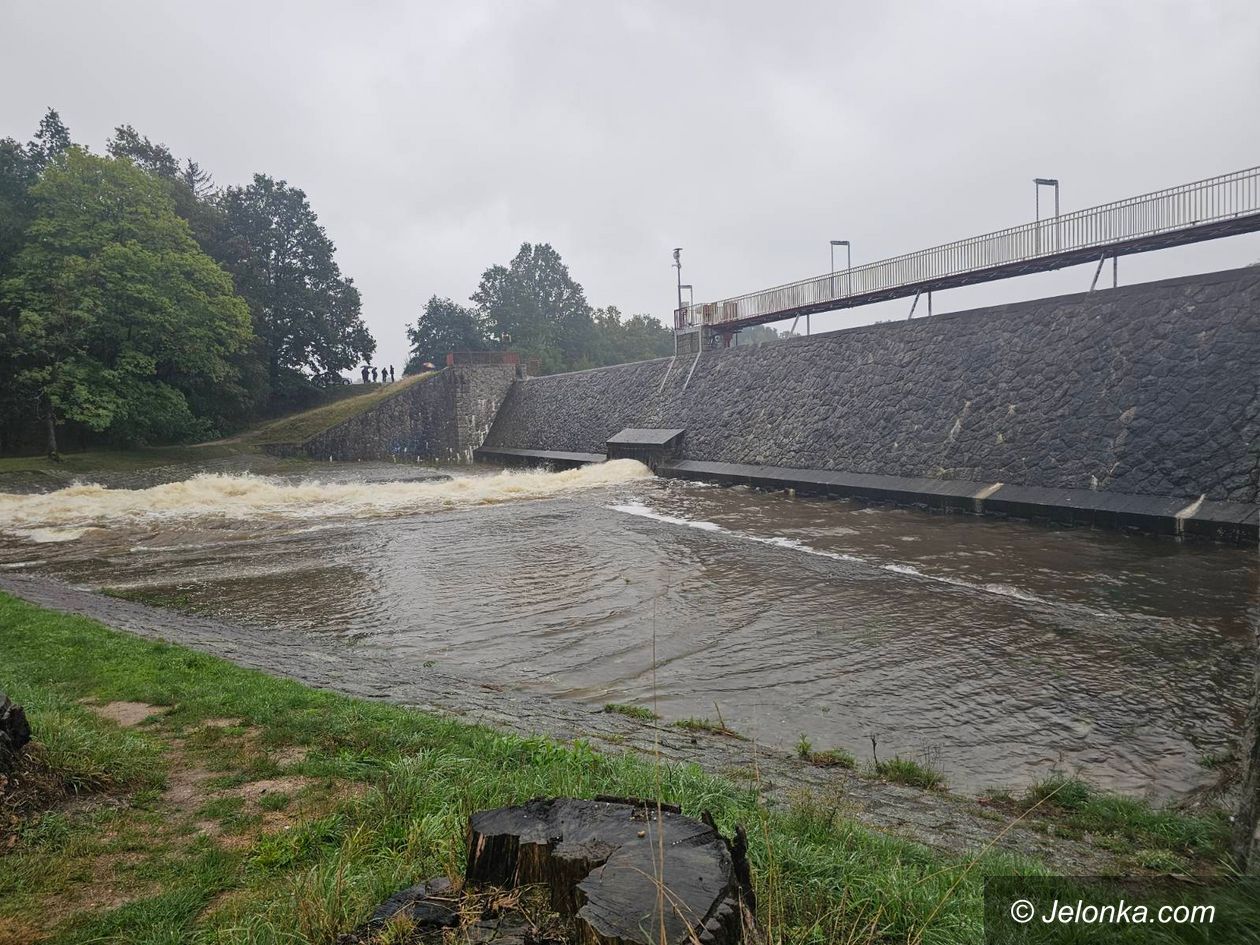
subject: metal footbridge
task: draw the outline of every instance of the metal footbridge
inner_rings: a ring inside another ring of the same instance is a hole
[[[726,299],[683,306],[675,311],[676,333],[704,332],[707,344],[727,344],[741,328],[904,297],[917,297],[936,291],[1097,261],[1094,285],[1106,259],[1260,230],[1260,167],[1255,167],[1086,209],[1041,219],[1030,223],[904,255]]]

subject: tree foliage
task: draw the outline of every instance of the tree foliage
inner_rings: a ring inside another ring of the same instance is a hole
[[[200,250],[163,188],[150,176],[126,161],[94,156],[73,147],[49,166],[31,190],[35,213],[2,290],[7,310],[15,316],[13,337],[18,365],[14,383],[51,421],[72,420],[124,442],[184,439],[209,432],[210,422],[193,414],[187,392],[227,381],[232,372],[232,356],[248,347],[251,335],[247,308],[234,293],[230,277]]]
[[[416,325],[407,327],[407,333],[411,346],[411,355],[403,373],[410,374],[420,373],[425,363],[442,364],[447,353],[458,351],[483,350],[488,347],[488,340],[483,327],[483,321],[476,311],[449,299],[433,296],[428,301]]]
[[[338,271],[331,243],[300,190],[258,174],[249,186],[218,191],[208,170],[125,124],[117,127],[101,157],[76,147],[58,114],[50,108],[30,143],[0,139],[0,375],[0,450],[32,443],[35,418],[45,422],[51,447],[58,424],[69,423],[88,439],[128,442],[169,441],[239,427],[278,400],[294,401],[373,350],[374,343],[361,321],[359,291]]]
[[[616,307],[591,309],[582,286],[573,279],[558,252],[547,243],[524,244],[510,264],[487,267],[471,300],[476,308],[471,311],[446,300],[431,299],[417,325],[408,331],[413,344],[413,362],[433,361],[456,347],[471,347],[470,342],[478,340],[486,347],[515,349],[539,360],[543,372],[574,370],[673,354],[673,336],[669,329],[650,316],[636,315],[625,318]],[[445,303],[433,309],[436,300]]]
[[[262,174],[256,174],[249,186],[228,188],[218,202],[224,214],[224,261],[234,276],[237,289],[249,304],[256,333],[262,339],[269,375],[274,388],[290,375],[308,372],[320,377],[345,370],[370,357],[376,345],[362,321],[360,295],[352,280],[343,277],[334,257],[334,247],[301,190]]]

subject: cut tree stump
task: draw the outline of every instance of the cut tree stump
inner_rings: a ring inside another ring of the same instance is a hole
[[[475,813],[470,819],[466,884],[470,887],[513,887],[538,884],[550,890],[552,909],[572,920],[582,945],[733,945],[757,940],[743,831],[738,831],[735,845],[728,844],[707,816],[704,823],[685,816],[676,807],[662,806],[659,818],[655,802],[615,798],[577,799],[537,799],[526,804]]]
[[[18,755],[30,739],[31,732],[22,707],[12,702],[4,692],[0,692],[0,774],[6,774],[12,771],[16,764]]]

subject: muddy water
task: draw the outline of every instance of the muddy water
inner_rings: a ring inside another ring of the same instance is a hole
[[[301,477],[166,470],[167,482],[108,480],[41,495],[0,495],[0,568],[12,573],[48,573],[89,586],[137,590],[238,623],[303,630],[325,647],[370,646],[387,650],[400,677],[428,661],[514,686],[583,701],[653,704],[666,719],[709,716],[760,740],[789,745],[803,735],[817,748],[841,747],[868,759],[874,736],[881,758],[897,754],[933,759],[958,789],[1022,785],[1053,770],[1080,774],[1108,788],[1167,799],[1214,780],[1199,759],[1227,748],[1245,710],[1249,596],[1256,577],[1254,556],[1238,549],[917,512],[657,480],[636,464],[624,462],[558,474],[455,470],[447,480],[424,480],[432,471],[365,465],[319,467]]]

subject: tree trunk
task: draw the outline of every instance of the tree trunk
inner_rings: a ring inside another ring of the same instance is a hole
[[[1243,777],[1241,802],[1235,819],[1233,846],[1234,859],[1239,872],[1260,875],[1260,805],[1260,608],[1253,609],[1252,624],[1254,638],[1252,699],[1240,748]]]
[[[45,394],[45,413],[47,440],[47,449],[48,457],[55,461],[60,461],[56,433],[54,410],[51,400]]]
[[[676,807],[662,806],[659,817],[656,803],[615,798],[577,799],[539,799],[520,806],[479,812],[470,817],[466,883],[471,887],[541,885],[549,889],[553,910],[572,920],[581,945],[736,945],[758,939],[742,841],[731,847],[712,825],[683,816]]]

